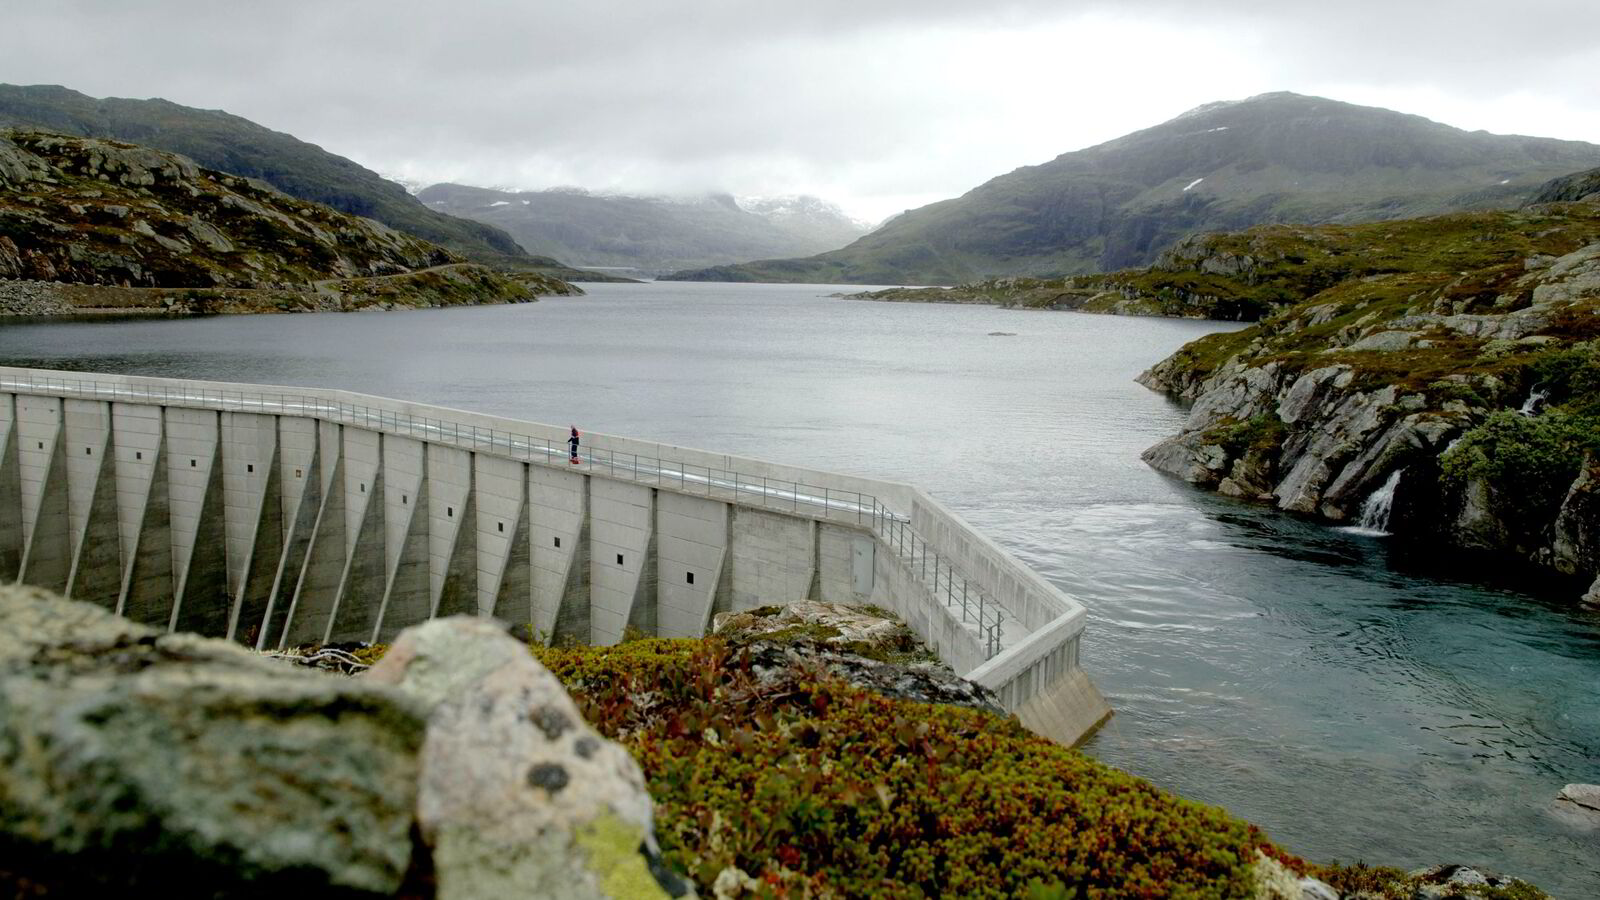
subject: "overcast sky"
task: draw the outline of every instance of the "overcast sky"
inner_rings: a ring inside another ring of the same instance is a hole
[[[320,145],[381,172],[417,180],[531,188],[565,185],[636,192],[730,191],[738,195],[815,193],[872,222],[906,208],[957,195],[996,175],[1148,126],[1205,102],[1287,89],[1416,113],[1462,128],[1600,141],[1600,0],[1410,2],[1406,0],[1121,0],[1117,2],[936,0],[184,0],[0,0],[0,82],[62,84],[95,96],[162,97],[187,105],[223,109]]]

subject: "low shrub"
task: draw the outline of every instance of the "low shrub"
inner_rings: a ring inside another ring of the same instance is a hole
[[[1251,897],[1251,868],[1258,847],[1290,860],[1253,827],[1217,809],[1186,801],[1025,730],[1018,722],[971,710],[894,700],[818,676],[797,676],[779,681],[758,679],[739,650],[713,640],[644,640],[607,648],[535,648],[535,652],[570,689],[586,717],[601,732],[623,743],[642,764],[657,804],[658,828],[667,858],[706,889],[726,870],[735,867],[758,881],[759,893],[771,896],[921,897]]]
[[[1507,512],[1506,522],[1519,531],[1535,535],[1553,520],[1568,489],[1576,477],[1586,455],[1600,448],[1600,419],[1554,411],[1533,418],[1510,411],[1501,411],[1490,416],[1484,423],[1467,432],[1453,448],[1441,457],[1441,477],[1447,486],[1459,491],[1470,480],[1482,480],[1493,486],[1497,499]]]
[[[1600,415],[1600,347],[1593,341],[1539,355],[1530,367],[1534,389],[1545,391],[1546,403],[1552,406],[1565,405],[1576,415]]]

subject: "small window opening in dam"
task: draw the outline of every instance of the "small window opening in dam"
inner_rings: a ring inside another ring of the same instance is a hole
[[[691,585],[695,583],[695,576],[693,572],[686,572],[686,582]]]
[[[254,464],[247,464],[247,473],[254,473]]]
[[[561,546],[561,538],[558,536],[553,538],[553,543],[555,548],[559,549]]]
[[[297,468],[294,473],[296,478],[302,478],[302,469]]]
[[[360,482],[359,487],[360,492],[364,493],[365,491],[365,484]]]
[[[190,462],[192,468],[193,467],[197,467],[197,459],[192,458]]]
[[[142,460],[142,451],[136,451],[135,456],[135,460]]]
[[[88,447],[85,447],[85,452],[86,456],[92,455],[92,448]]]
[[[505,529],[505,522],[498,522],[497,524],[499,532],[503,533]]]
[[[624,564],[624,554],[616,554],[616,562],[619,566]]]
[[[447,517],[453,517],[453,507],[447,507]]]
[[[404,494],[402,496],[402,504],[405,505],[408,503],[408,496]]]

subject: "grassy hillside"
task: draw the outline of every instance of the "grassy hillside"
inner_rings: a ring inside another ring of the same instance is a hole
[[[909,211],[842,250],[801,259],[764,260],[741,265],[677,273],[671,277],[687,280],[915,284],[956,284],[1000,276],[1053,277],[1147,265],[1178,240],[1193,233],[1236,230],[1263,223],[1341,223],[1409,218],[1451,211],[1514,207],[1544,180],[1600,164],[1600,145],[1464,131],[1401,113],[1280,92],[1237,102],[1210,104],[1155,127],[996,178],[960,197]]]
[[[1481,282],[1467,283],[1460,273],[1472,271],[1482,279],[1507,281],[1524,273],[1525,258],[1567,254],[1600,236],[1595,207],[1586,206],[1474,212],[1358,225],[1261,226],[1240,232],[1200,235],[1181,241],[1149,267],[1104,274],[1051,279],[1019,277],[1000,278],[947,289],[891,289],[858,295],[865,299],[916,302],[966,302],[1030,308],[1243,321],[1256,321],[1330,290],[1352,292],[1378,278],[1392,290],[1407,290],[1461,280],[1460,291],[1484,286]]]

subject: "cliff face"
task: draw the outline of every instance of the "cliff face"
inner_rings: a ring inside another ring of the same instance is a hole
[[[1600,470],[1600,216],[1600,203],[1536,206],[1524,210],[1364,226],[1364,244],[1353,243],[1350,229],[1266,229],[1196,242],[1189,269],[1128,275],[1201,285],[1217,296],[1282,296],[1269,317],[1250,329],[1196,340],[1140,376],[1141,383],[1193,403],[1183,432],[1145,451],[1148,464],[1196,484],[1334,522],[1359,521],[1365,502],[1381,489],[1393,500],[1386,530],[1466,549],[1493,551],[1570,575],[1594,578],[1600,568]]]

